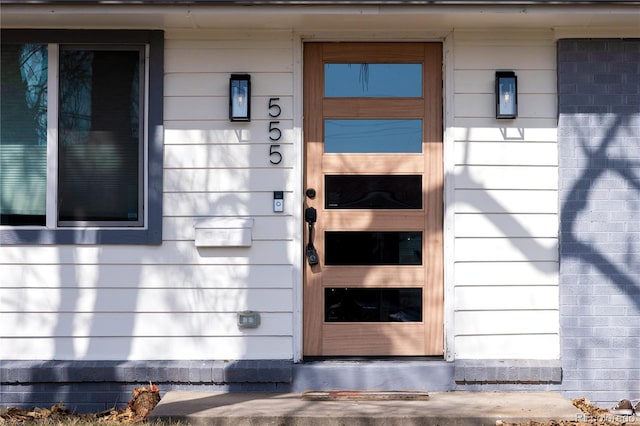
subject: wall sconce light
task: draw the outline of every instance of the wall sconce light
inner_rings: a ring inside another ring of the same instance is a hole
[[[251,110],[250,106],[251,92],[250,74],[231,74],[230,80],[229,105],[229,120],[233,122],[236,121],[251,121],[250,114]]]
[[[517,108],[517,77],[513,71],[496,71],[495,76],[495,87],[496,109],[496,119],[512,119],[516,118],[518,113]]]

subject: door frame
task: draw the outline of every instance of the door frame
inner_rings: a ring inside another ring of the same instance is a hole
[[[317,35],[305,36],[298,34],[294,37],[300,43],[295,43],[296,57],[304,59],[304,43],[309,42],[385,42],[412,42],[441,44],[441,75],[442,87],[439,92],[441,96],[440,137],[441,144],[442,192],[441,196],[442,208],[441,248],[442,252],[441,291],[442,302],[440,315],[442,327],[440,341],[443,347],[443,355],[446,360],[453,360],[453,333],[449,332],[453,323],[452,286],[448,285],[452,267],[447,261],[452,258],[453,243],[451,230],[453,222],[451,211],[447,207],[452,199],[453,187],[446,177],[454,170],[447,158],[453,158],[452,133],[447,123],[452,123],[453,115],[449,107],[453,103],[446,100],[453,98],[453,87],[446,82],[453,81],[453,58],[451,50],[453,34],[443,32],[440,36],[427,38],[419,37],[398,40],[383,34],[364,40],[359,38],[355,39],[336,38],[335,34],[322,38]],[[300,272],[297,276],[298,284],[294,290],[294,297],[299,308],[294,314],[294,362],[303,360],[304,298],[303,293],[305,260],[304,255],[304,229],[306,225],[303,219],[304,185],[306,172],[304,155],[306,150],[303,134],[298,134],[301,149],[298,157],[300,185],[298,198],[299,202],[296,214],[301,232],[297,240],[298,265],[300,265]],[[304,98],[295,95],[294,108],[299,114],[294,115],[294,126],[301,130],[304,126],[303,113]],[[293,94],[303,94],[303,63],[298,62]]]

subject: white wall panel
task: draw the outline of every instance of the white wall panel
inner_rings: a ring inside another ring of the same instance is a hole
[[[184,97],[188,96],[199,97],[228,95],[230,74],[226,73],[174,73],[165,75],[164,86],[164,91],[165,97]],[[293,92],[291,73],[251,73],[251,88],[252,96],[263,97],[273,97],[292,96]]]
[[[456,93],[477,93],[494,94],[495,84],[495,69],[457,69],[454,73],[454,89]],[[556,74],[554,69],[533,70],[527,69],[518,69],[518,92],[525,94],[555,93],[556,79]]]
[[[209,193],[205,192],[181,193],[166,193],[164,197],[165,203],[165,215],[170,216],[223,216],[232,217],[256,215],[260,216],[273,214],[273,192],[229,192]],[[288,214],[298,206],[293,206],[289,203],[285,203],[284,213]],[[273,188],[279,190],[284,188]]]
[[[558,234],[558,215],[552,214],[455,214],[455,221],[456,237],[462,237],[525,238],[538,237],[557,238]]]
[[[455,322],[458,336],[466,336],[496,334],[538,334],[542,333],[549,334],[558,333],[559,327],[559,312],[556,310],[506,310],[502,311],[458,311],[455,315]]]
[[[538,262],[532,261],[524,262],[457,262],[454,266],[455,286],[498,286],[502,285],[511,286],[552,286],[557,285],[559,277],[559,264],[555,261]]]
[[[165,134],[165,146],[194,144],[198,145],[207,144],[272,144],[268,130],[270,121],[264,120],[254,120],[250,123],[239,124],[233,128],[228,128],[228,120],[213,120],[209,121],[177,121],[165,122],[166,127]],[[282,144],[291,144],[296,140],[292,122],[282,119],[278,125],[281,131],[281,139],[276,142]],[[242,157],[230,156],[228,160],[242,161]]]
[[[18,264],[0,265],[0,289],[11,289],[0,293],[0,300],[4,301],[11,297],[9,291],[16,291],[22,288],[80,288],[84,287],[99,288],[135,288],[139,289],[150,288],[170,288],[178,292],[184,289],[209,289],[213,288],[230,289],[256,288],[261,289],[291,289],[294,271],[291,265],[281,264],[266,265],[232,264],[191,264],[186,267],[182,264],[122,264],[102,262],[98,265],[92,263],[82,264]]]
[[[458,336],[455,339],[455,357],[461,359],[559,359],[560,354],[559,347],[559,337],[557,333],[549,334],[528,334],[506,335]]]
[[[270,216],[252,216],[254,223],[252,230],[252,237],[254,241],[267,240],[282,240],[284,235],[293,235],[294,232],[299,232],[292,219],[291,215],[285,215],[281,212]],[[185,240],[195,241],[195,235],[194,224],[208,218],[200,217],[165,217],[163,221],[163,237],[165,241],[176,240],[180,241]],[[290,202],[285,195],[285,203]]]
[[[181,337],[139,337],[132,339],[127,337],[67,338],[5,338],[0,348],[0,359],[37,360],[49,359],[64,360],[74,359],[79,360],[183,360],[218,359],[222,360],[249,359],[290,359],[292,351],[292,338],[287,336],[250,336],[224,337],[190,336],[186,335]]]
[[[553,40],[549,39],[547,44],[542,45],[538,44],[528,45],[523,40],[522,45],[501,45],[497,43],[493,44],[466,43],[462,42],[457,44],[455,50],[456,57],[455,62],[456,70],[461,69],[517,70],[523,69],[530,70],[555,70],[556,54],[555,46]]]
[[[85,312],[77,313],[35,312],[30,314],[18,313],[1,313],[3,335],[7,337],[21,337],[25,335],[42,338],[53,337],[125,337],[129,336],[140,337],[181,337],[190,333],[205,337],[248,336],[292,336],[292,315],[288,313],[261,312],[261,326],[254,329],[239,329],[237,325],[237,312],[222,313],[182,312],[158,313],[123,312],[108,313]]]
[[[202,28],[197,30],[172,28],[165,31],[165,48],[178,48],[199,46],[210,49],[219,48],[238,48],[242,49],[259,47],[264,48],[284,48],[290,46],[292,38],[291,30],[279,30],[259,31],[244,29],[237,31],[233,31],[218,29],[210,29]]]
[[[500,165],[523,166],[557,166],[558,162],[558,148],[556,143],[511,141],[497,142],[463,142],[454,143],[455,165]],[[488,135],[485,137],[489,138],[492,136]]]
[[[172,312],[190,313],[197,312],[234,312],[248,310],[271,312],[292,312],[292,298],[291,289],[230,289],[208,288],[189,289],[155,288],[108,288],[82,287],[57,289],[45,288],[28,288],[3,291],[10,294],[3,301],[3,312],[52,312],[76,312],[80,313],[117,312],[133,316],[137,313]],[[1,330],[6,325],[0,325]]]
[[[242,127],[245,123],[238,123],[232,124],[228,122],[229,110],[229,97],[227,92],[223,94],[219,93],[218,96],[183,96],[165,97],[164,108],[165,119],[170,121],[187,120],[227,120],[227,128]],[[276,118],[270,119],[268,113],[269,97],[251,96],[251,112],[252,120],[261,119],[265,121],[265,125],[268,129],[268,122]],[[278,102],[283,112],[277,120],[291,119],[292,103],[292,98],[283,96]]]
[[[459,117],[495,117],[495,94],[474,94],[457,94],[455,100],[456,115]],[[556,97],[552,94],[518,94],[518,114],[524,116],[531,118],[545,118],[552,119],[557,116],[556,109]]]
[[[183,47],[179,49],[165,49],[165,73],[190,72],[198,73],[209,72],[232,73],[257,71],[262,72],[293,72],[293,62],[292,49],[288,48],[263,49],[257,48],[237,49],[233,48],[219,49],[207,49]]]
[[[457,261],[558,261],[558,247],[556,238],[456,238],[455,255]]]
[[[499,136],[493,139],[493,141],[508,140],[535,141],[545,141],[539,138],[549,135],[549,131],[557,126],[557,117],[548,118],[530,117],[519,115],[517,119],[513,120],[496,120],[494,115],[495,107],[492,103],[490,111],[484,117],[480,113],[473,117],[461,116],[453,116],[452,133],[457,134],[463,134],[473,129],[487,129],[493,126],[495,134],[504,134],[506,130],[506,136]],[[537,133],[539,137],[533,137]],[[522,137],[523,134],[528,136]]]
[[[515,123],[510,120],[504,123],[500,122],[497,123],[495,118],[468,119],[461,119],[469,124],[465,127],[455,127],[452,131],[452,136],[456,142],[485,142],[504,143],[494,147],[498,150],[491,150],[492,146],[488,145],[484,147],[489,149],[492,155],[500,154],[500,150],[505,149],[509,149],[509,145],[504,145],[505,141],[518,145],[524,145],[525,151],[528,143],[541,142],[547,142],[552,144],[557,147],[557,129],[554,127],[543,127],[544,123],[555,127],[555,119],[532,119],[525,117],[518,117]]]
[[[557,167],[541,166],[456,166],[454,169],[455,189],[519,189],[538,190],[542,189],[546,190],[558,188],[558,178]]]
[[[469,31],[455,31],[454,61],[452,97],[453,121],[449,139],[453,146],[448,179],[452,195],[450,220],[453,231],[451,255],[453,259],[452,274],[453,340],[455,356],[461,358],[528,358],[551,359],[559,357],[558,228],[558,179],[556,51],[551,31]],[[495,70],[513,70],[518,77],[518,118],[509,120],[495,120]]]
[[[262,169],[165,169],[164,182],[165,192],[247,192],[280,190],[293,187],[294,181],[294,174],[292,170],[281,167],[276,168]]]
[[[457,311],[461,311],[532,310],[557,310],[559,293],[557,286],[490,286],[482,287],[478,286],[462,287],[456,287],[456,297],[455,306]]]
[[[251,247],[213,248],[200,248],[196,249],[194,243],[189,241],[166,241],[160,246],[148,247],[108,245],[99,247],[49,246],[31,246],[28,251],[17,246],[0,248],[0,256],[12,262],[20,263],[45,264],[71,263],[80,264],[127,264],[132,265],[157,264],[184,265],[185,269],[191,265],[206,264],[231,265],[254,264],[287,264],[291,262],[290,246],[288,242],[284,241],[254,241]],[[97,269],[92,269],[89,278],[93,278]]]
[[[234,168],[275,168],[269,161],[269,144],[213,144],[211,145],[193,145],[185,146],[165,145],[165,170],[171,169],[208,168],[215,174],[215,169]],[[281,143],[279,150],[283,156],[282,162],[278,166],[278,168],[292,167],[295,162],[293,156],[293,148],[291,144]],[[193,134],[189,137],[198,137]]]
[[[523,190],[487,190],[459,189],[455,190],[453,207],[455,212],[462,213],[558,213],[557,190],[539,190],[535,191]]]

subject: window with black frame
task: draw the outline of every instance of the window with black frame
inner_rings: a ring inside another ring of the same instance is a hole
[[[94,236],[89,242],[117,243],[122,242],[158,242],[161,213],[150,209],[161,208],[161,191],[146,186],[162,181],[149,169],[161,169],[162,137],[162,103],[153,107],[149,97],[162,95],[161,84],[156,77],[164,71],[150,69],[149,50],[151,43],[134,43],[135,39],[145,41],[137,31],[131,43],[109,43],[96,41],[114,39],[106,33],[81,32],[94,41],[81,44],[67,42],[68,34],[56,41],[56,32],[52,30],[52,42],[33,42],[29,39],[46,39],[46,32],[24,32],[17,34],[3,31],[1,63],[0,134],[0,238],[4,230],[13,229],[11,241],[26,239],[56,243],[79,243],[63,231],[80,228],[91,229]],[[133,238],[109,231],[137,229],[153,232]],[[46,239],[36,234],[39,229],[50,233]],[[151,95],[148,82],[157,87]],[[19,35],[25,35],[26,42],[19,42]],[[156,36],[155,49],[161,47]]]

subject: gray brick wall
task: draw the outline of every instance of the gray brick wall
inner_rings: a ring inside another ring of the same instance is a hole
[[[610,407],[621,398],[640,398],[640,39],[568,39],[558,41],[559,137],[560,169],[560,299],[561,342],[563,377],[562,388],[568,397],[584,396],[604,407]]]
[[[7,361],[0,361],[0,407],[11,406],[24,408],[39,407],[46,408],[60,402],[75,412],[96,412],[116,407],[123,408],[131,398],[133,389],[151,383],[158,385],[162,396],[169,390],[184,390],[210,392],[219,391],[258,392],[287,392],[291,389],[293,362],[284,360],[221,361]]]
[[[535,384],[539,385],[561,383],[562,377],[561,365],[559,360],[544,360],[524,359],[504,360],[480,359],[476,360],[468,359],[455,359],[454,379],[459,390],[465,390],[464,385],[476,385]],[[500,385],[494,388],[500,390]]]

